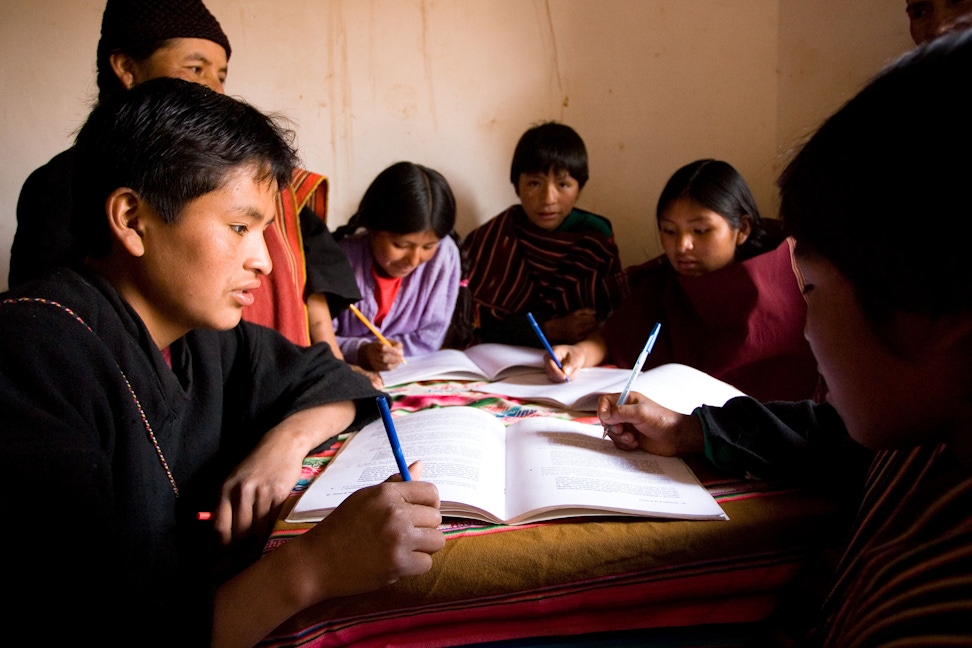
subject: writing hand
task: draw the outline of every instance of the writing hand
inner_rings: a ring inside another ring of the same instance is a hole
[[[403,346],[401,342],[392,340],[390,345],[385,345],[379,341],[375,341],[367,344],[363,347],[364,355],[362,366],[375,371],[387,371],[396,367],[402,363],[404,357]]]
[[[660,405],[638,392],[630,392],[626,404],[617,407],[618,394],[603,395],[599,398],[597,413],[601,422],[606,428],[608,435],[619,449],[628,450],[638,449],[663,456],[672,456],[704,452],[704,441],[700,419],[696,417],[675,412]]]
[[[419,481],[422,472],[420,462],[410,465],[411,482],[402,482],[399,474],[384,483],[355,492],[322,522],[301,537],[309,546],[309,572],[319,577],[329,596],[348,595],[372,590],[392,583],[405,576],[422,574],[432,567],[432,554],[444,547],[445,539],[438,527],[441,523],[438,492],[434,484]]]
[[[557,345],[552,347],[555,356],[561,363],[563,367],[562,372],[553,359],[547,356],[544,361],[544,369],[547,376],[552,382],[559,383],[565,382],[567,379],[574,380],[579,369],[585,366],[583,349],[576,346],[566,345]]]

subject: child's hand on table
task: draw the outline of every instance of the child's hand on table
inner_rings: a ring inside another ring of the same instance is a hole
[[[357,373],[361,374],[368,378],[375,389],[380,390],[385,386],[382,378],[378,372],[365,369],[359,365],[349,364],[350,368]]]

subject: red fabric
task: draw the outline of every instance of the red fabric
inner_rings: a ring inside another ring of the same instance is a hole
[[[390,311],[396,297],[402,285],[402,278],[382,277],[373,265],[371,271],[375,284],[375,299],[377,306],[377,312],[374,318],[374,324],[380,327],[383,321]]]
[[[609,350],[608,361],[627,368],[633,366],[655,322],[662,322],[660,335],[645,365],[645,370],[667,363],[676,362],[696,368],[727,382],[760,401],[807,399],[817,395],[819,380],[815,361],[803,334],[806,312],[802,278],[792,258],[792,241],[788,239],[773,250],[698,277],[685,277],[674,271],[664,258],[652,261],[630,273],[634,287],[621,306],[606,321],[602,331]]]
[[[267,229],[265,237],[273,268],[271,274],[262,278],[261,287],[253,293],[255,297],[254,304],[243,309],[243,318],[251,322],[274,328],[296,344],[308,347],[310,340],[304,294],[306,271],[299,217],[299,213],[304,206],[310,206],[322,219],[326,220],[327,183],[326,177],[296,168],[290,185],[282,189],[277,198],[277,215],[272,225]]]
[[[729,623],[752,623],[766,618],[778,602],[780,589],[793,580],[801,565],[793,555],[775,555],[741,561],[737,564],[703,564],[651,573],[630,574],[525,591],[520,594],[461,601],[448,605],[397,610],[368,617],[334,619],[303,631],[300,635],[278,635],[263,641],[262,646],[296,645],[319,648],[338,646],[390,646],[425,648],[553,635],[563,636],[637,628],[667,628]]]

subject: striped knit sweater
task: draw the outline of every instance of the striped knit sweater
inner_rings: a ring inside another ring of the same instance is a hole
[[[526,326],[525,313],[531,311],[541,323],[553,317],[566,315],[581,309],[594,309],[601,322],[616,305],[618,296],[610,281],[622,272],[618,250],[613,238],[596,229],[582,227],[572,230],[567,228],[568,220],[559,230],[547,231],[532,224],[520,205],[514,205],[469,234],[462,245],[469,265],[468,284],[473,300],[473,328],[489,328],[492,322],[502,327],[507,320],[521,318]],[[536,343],[535,334],[526,327],[526,338],[515,325],[512,330],[488,333],[480,329],[481,341],[527,344]],[[571,215],[581,223],[592,218],[600,221],[604,229],[610,229],[610,221],[600,216],[576,208]]]
[[[865,493],[854,527],[854,531],[838,570],[834,586],[824,606],[821,622],[808,643],[847,648],[858,646],[972,646],[972,476],[943,445],[877,453],[869,473]]]

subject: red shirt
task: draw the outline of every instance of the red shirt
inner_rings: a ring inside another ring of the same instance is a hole
[[[378,308],[376,316],[374,318],[374,324],[380,327],[384,319],[389,313],[401,286],[402,278],[394,278],[384,277],[380,275],[373,264],[370,272],[375,282],[375,300]]]

